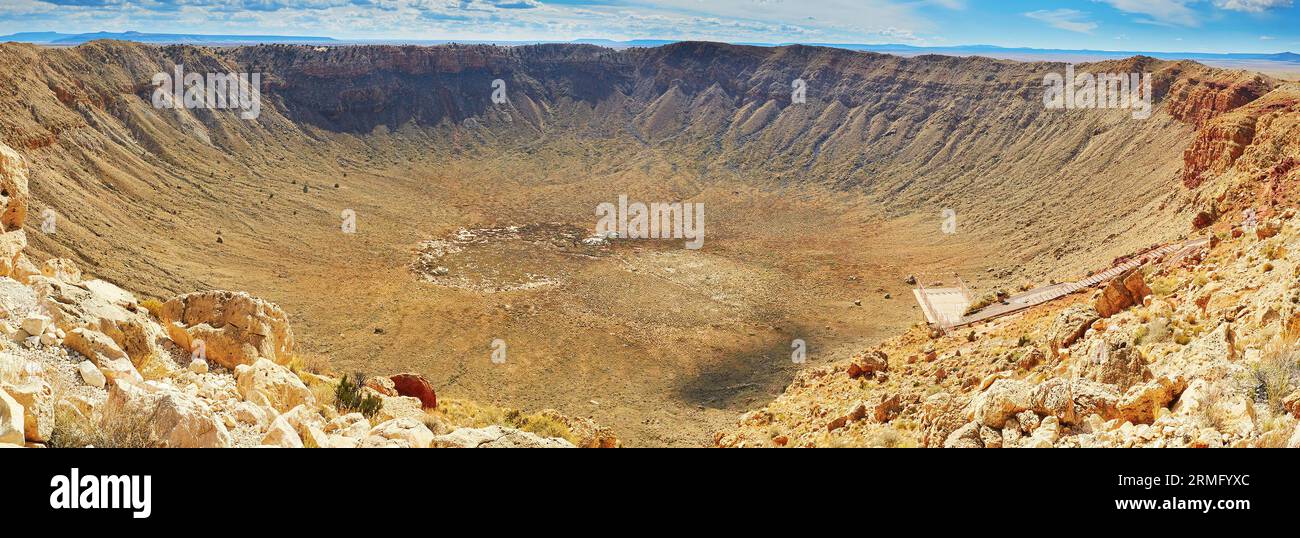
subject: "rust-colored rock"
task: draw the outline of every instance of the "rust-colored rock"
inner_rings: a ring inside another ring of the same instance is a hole
[[[1144,298],[1151,295],[1152,291],[1145,282],[1141,269],[1133,269],[1110,282],[1094,303],[1094,308],[1102,318],[1108,318],[1134,305],[1141,304]]]
[[[847,372],[850,378],[856,378],[864,376],[871,378],[878,374],[888,370],[888,356],[878,350],[869,352],[853,358],[852,361],[848,367]]]
[[[391,376],[391,380],[398,395],[412,397],[419,399],[424,409],[437,409],[437,398],[433,386],[425,377],[417,373],[403,373]]]

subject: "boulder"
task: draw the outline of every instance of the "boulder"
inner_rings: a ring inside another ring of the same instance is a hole
[[[384,377],[366,377],[364,387],[373,391],[376,395],[381,396],[394,397],[399,396],[392,380]]]
[[[1072,400],[1076,417],[1089,417],[1093,414],[1108,420],[1117,415],[1120,396],[1113,385],[1108,385],[1082,379],[1076,379],[1071,382]]]
[[[1086,359],[1080,364],[1080,377],[1093,381],[1117,386],[1121,393],[1134,385],[1151,380],[1153,376],[1140,352],[1129,346],[1126,342],[1112,343],[1104,339],[1097,339],[1090,343]]]
[[[493,425],[483,428],[460,428],[448,434],[433,437],[430,446],[437,448],[575,448],[573,444],[566,440],[557,438],[544,438],[532,433],[504,427],[497,425]]]
[[[295,429],[289,422],[287,418],[282,415],[273,421],[261,441],[261,445],[266,445],[284,448],[303,448],[304,445],[301,438]]]
[[[964,425],[952,432],[945,440],[942,446],[945,448],[984,448],[981,426],[975,422],[971,422]]]
[[[1206,379],[1197,379],[1191,381],[1170,409],[1175,414],[1181,416],[1197,416],[1208,409],[1208,403],[1213,400],[1212,388]]]
[[[104,388],[107,381],[106,377],[94,363],[88,360],[79,363],[77,367],[80,375],[83,380],[87,385],[98,388]]]
[[[429,448],[434,438],[434,433],[421,422],[410,418],[398,418],[381,423],[370,430],[366,435],[366,439],[376,437],[392,441],[398,441],[411,448]],[[367,441],[363,441],[363,445],[368,445]],[[386,444],[380,441],[379,445]]]
[[[437,397],[432,385],[423,375],[416,373],[400,373],[390,377],[397,395],[402,396],[414,397],[420,400],[424,409],[437,409]]]
[[[850,378],[854,378],[865,376],[869,378],[873,377],[878,373],[888,371],[888,358],[886,354],[876,349],[853,358],[848,367],[847,372]]]
[[[379,396],[381,402],[381,406],[378,412],[373,417],[376,421],[381,422],[387,421],[399,418],[410,418],[416,420],[423,420],[426,415],[421,403],[417,398],[400,396],[393,397]]]
[[[44,334],[51,321],[50,317],[39,314],[34,314],[28,316],[22,320],[21,327],[28,335],[38,336]]]
[[[240,423],[256,426],[259,430],[268,426],[275,415],[275,411],[250,402],[239,402],[234,406],[233,415],[236,421]]]
[[[70,283],[44,276],[34,276],[30,279],[41,305],[50,313],[55,325],[70,335],[77,328],[92,330],[107,336],[134,362],[139,362],[152,355],[165,354],[160,345],[165,336],[160,326],[153,322],[131,294],[112,284],[101,280],[87,280],[75,283]]]
[[[127,415],[143,415],[148,417],[151,444],[162,447],[183,448],[223,448],[231,446],[231,438],[223,423],[205,400],[165,385],[149,383],[138,383],[122,380],[116,380],[109,384],[109,395],[104,413],[104,420],[112,420],[116,417]]]
[[[65,258],[52,258],[47,260],[40,266],[40,274],[47,277],[63,281],[69,283],[76,283],[81,281],[82,275],[80,270],[73,261]]]
[[[1149,424],[1154,421],[1158,410],[1167,408],[1169,404],[1179,397],[1187,387],[1187,381],[1180,376],[1176,378],[1171,378],[1166,376],[1131,388],[1120,398],[1117,408],[1118,418],[1136,424]]]
[[[22,406],[2,388],[0,388],[0,443],[10,443],[20,445],[25,442],[25,412]]]
[[[13,262],[11,272],[8,276],[15,280],[24,284],[30,283],[30,277],[41,275],[41,269],[27,257],[25,253],[19,253]]]
[[[126,353],[110,338],[101,332],[83,327],[77,327],[68,332],[64,341],[64,345],[85,356],[109,379],[124,379],[138,382],[144,380],[141,376]],[[83,373],[83,378],[91,385],[94,377],[87,378]]]
[[[19,230],[24,224],[29,200],[28,181],[30,171],[28,165],[21,155],[7,145],[0,143],[0,231]]]
[[[335,418],[327,423],[323,429],[325,433],[339,436],[359,439],[365,437],[372,428],[371,423],[360,413],[350,413]]]
[[[883,424],[892,420],[898,413],[901,409],[901,401],[898,393],[891,396],[882,395],[872,407],[872,416],[875,422]]]
[[[1236,360],[1238,356],[1236,345],[1236,334],[1231,324],[1226,322],[1220,324],[1212,331],[1190,342],[1182,352],[1184,356],[1195,362],[1210,364],[1225,360]]]
[[[315,404],[315,397],[302,381],[288,369],[265,358],[259,358],[251,366],[242,364],[235,369],[236,385],[237,391],[243,400],[283,412],[303,404]]]
[[[193,349],[195,339],[204,341],[207,358],[229,368],[242,364],[251,364],[258,359],[266,359],[279,364],[286,364],[292,357],[294,339],[286,315],[278,306],[243,292],[207,291],[187,294],[171,299],[163,305],[160,316],[170,338],[185,349]]]
[[[984,392],[975,397],[972,403],[974,414],[974,422],[978,425],[987,426],[997,429],[1001,429],[1008,418],[1016,415],[1021,412],[1032,408],[1033,404],[1032,399],[1033,387],[1026,382],[1008,379],[1001,379],[996,381]]]
[[[1059,350],[1068,348],[1082,336],[1100,316],[1094,308],[1086,305],[1072,305],[1061,312],[1054,321],[1048,332],[1048,338],[1053,358],[1059,356]]]
[[[54,407],[55,401],[52,390],[49,384],[40,378],[32,377],[21,383],[15,384],[0,384],[0,389],[8,393],[23,409],[24,426],[23,430],[27,441],[31,442],[44,443],[48,441],[53,429],[54,421]]]
[[[1076,415],[1073,397],[1073,390],[1070,381],[1062,378],[1052,378],[1034,387],[1030,395],[1030,410],[1039,415],[1067,424],[1072,424],[1076,422]]]
[[[1145,282],[1143,274],[1140,269],[1133,269],[1110,281],[1094,302],[1094,308],[1102,318],[1108,318],[1134,305],[1142,304],[1144,298],[1151,295],[1152,291]]]
[[[922,447],[941,447],[952,432],[963,426],[966,422],[962,412],[964,403],[945,391],[927,397],[921,406],[920,416],[922,431],[920,443]]]
[[[7,232],[0,232],[0,275],[19,277],[18,265],[23,251],[27,245],[26,231],[20,229]]]

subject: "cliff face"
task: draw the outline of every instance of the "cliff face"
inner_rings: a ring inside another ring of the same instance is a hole
[[[1203,186],[1212,189],[1219,213],[1250,208],[1271,213],[1275,207],[1293,205],[1297,199],[1296,185],[1299,180],[1296,163],[1300,156],[1300,88],[1288,83],[1245,105],[1207,121],[1184,154],[1183,184],[1194,190]]]

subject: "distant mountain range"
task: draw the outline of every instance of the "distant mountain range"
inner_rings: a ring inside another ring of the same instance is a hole
[[[57,46],[72,46],[99,39],[110,39],[155,44],[235,45],[273,43],[336,45],[363,44],[403,44],[430,45],[450,43],[478,43],[510,46],[557,42],[588,44],[617,49],[637,47],[655,47],[674,43],[679,40],[638,40],[580,39],[569,41],[458,40],[364,39],[339,39],[330,37],[312,36],[191,34],[158,34],[129,31],[72,34],[53,32],[23,32],[0,37],[0,42],[11,41]],[[1087,60],[1121,58],[1142,55],[1168,60],[1186,59],[1190,60],[1228,62],[1275,62],[1300,65],[1300,54],[1290,52],[1270,53],[1224,53],[1117,51],[1080,49],[1048,49],[978,45],[931,47],[895,44],[799,43],[804,45],[828,47],[909,56],[927,54],[962,56],[982,56],[1011,59]],[[793,45],[797,43],[756,43],[737,44],[767,47]]]
[[[120,40],[156,44],[248,44],[271,43],[339,43],[335,39],[327,37],[307,36],[243,35],[181,34],[160,34],[129,31],[127,32],[101,32],[74,34],[54,32],[23,32],[0,37],[0,42],[11,41],[51,45],[76,45],[95,40],[103,39]]]

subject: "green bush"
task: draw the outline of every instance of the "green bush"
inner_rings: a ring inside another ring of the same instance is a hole
[[[382,401],[378,396],[368,395],[363,391],[365,385],[366,377],[363,373],[358,372],[350,379],[346,375],[342,377],[335,390],[336,402],[336,408],[341,412],[359,412],[368,418],[375,416],[382,406]]]

